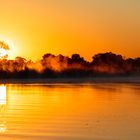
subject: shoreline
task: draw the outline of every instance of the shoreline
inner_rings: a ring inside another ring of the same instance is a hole
[[[39,78],[36,78],[32,79],[34,78],[26,79],[0,79],[0,84],[58,84],[56,83],[61,84],[68,84],[72,83],[76,84],[87,83],[91,84],[89,83],[140,83],[140,77],[138,76],[139,77],[133,76],[130,76],[126,77],[99,77],[83,78],[41,78],[43,79]]]

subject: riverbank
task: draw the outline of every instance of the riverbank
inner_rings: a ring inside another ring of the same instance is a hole
[[[123,77],[119,76],[121,77],[99,77],[83,78],[44,78],[40,79],[42,78],[22,79],[0,79],[0,83],[3,84],[34,84],[39,83],[37,84],[41,83],[39,84],[47,83],[45,84],[49,83],[53,83],[51,84],[56,83],[54,84],[59,83],[140,83],[140,77],[134,76]]]

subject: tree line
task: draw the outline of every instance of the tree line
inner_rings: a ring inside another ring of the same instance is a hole
[[[35,62],[31,60],[27,60],[24,58],[20,57],[16,57],[15,60],[1,59],[0,62],[0,78],[48,78],[71,77],[79,77],[77,78],[86,77],[104,76],[125,75],[140,75],[140,58],[125,58],[121,55],[115,54],[111,52],[106,52],[108,53],[100,53],[93,56],[91,62],[87,61],[82,57],[78,54],[74,54],[70,57],[64,56],[60,54],[61,55],[55,55],[48,53],[43,55],[43,57],[39,60]]]

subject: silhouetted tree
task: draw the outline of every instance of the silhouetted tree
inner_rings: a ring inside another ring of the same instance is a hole
[[[119,55],[110,52],[108,53],[102,53],[96,54],[93,58],[92,62],[85,61],[83,57],[82,57],[78,54],[73,54],[70,58],[66,56],[61,55],[45,54],[42,58],[42,59],[35,62],[34,62],[30,60],[28,61],[24,58],[20,57],[16,57],[15,60],[0,59],[0,78],[43,78],[50,77],[48,78],[67,77],[80,77],[84,77],[101,76],[105,76],[119,74],[124,74],[126,75],[131,74],[135,74],[140,75],[140,58],[134,58],[136,59],[130,58],[126,59]]]

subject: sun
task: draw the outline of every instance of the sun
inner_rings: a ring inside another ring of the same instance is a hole
[[[0,59],[8,58],[8,51],[10,50],[9,45],[2,41],[0,41]]]
[[[0,49],[0,58],[2,58],[8,55],[7,51],[5,49],[1,48]]]
[[[0,50],[1,54],[0,59],[5,59],[5,58],[9,60],[14,60],[17,55],[18,57],[20,50],[21,46],[23,46],[21,42],[23,42],[17,37],[11,36],[3,33],[3,35],[0,34],[0,42],[5,42],[3,43],[7,45],[9,49],[4,50],[2,49]],[[1,46],[0,48],[2,48]]]

